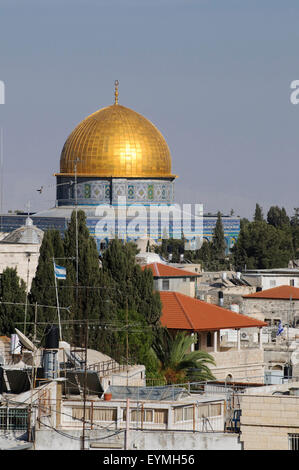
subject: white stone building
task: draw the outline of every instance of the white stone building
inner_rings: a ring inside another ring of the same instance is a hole
[[[28,217],[26,220],[26,225],[20,227],[2,238],[0,242],[0,274],[7,268],[15,268],[19,277],[25,281],[29,291],[30,289],[32,280],[35,274],[38,263],[40,247],[42,242],[44,232],[33,225],[32,219]]]

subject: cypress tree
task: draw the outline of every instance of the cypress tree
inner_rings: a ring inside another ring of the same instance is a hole
[[[26,287],[25,283],[17,274],[16,268],[6,268],[1,275],[0,292],[1,303],[0,306],[0,335],[9,335],[15,332],[15,327],[23,331],[23,327],[20,323],[24,322],[26,295]],[[19,303],[24,305],[11,305]],[[27,317],[26,322],[30,319]]]
[[[55,263],[59,265],[65,266],[64,251],[63,242],[59,231],[55,230],[45,231],[40,250],[39,260],[35,276],[32,281],[31,290],[29,296],[30,303],[46,306],[37,308],[37,323],[41,322],[58,323],[57,309],[48,307],[56,307],[57,303],[55,287],[55,280],[54,273],[53,258],[55,259]],[[69,284],[70,280],[68,270],[67,273],[67,280],[60,280],[56,279],[58,292],[59,307],[69,307],[72,303],[72,289],[66,288]],[[70,312],[61,309],[60,314],[61,320],[70,319]],[[62,335],[63,339],[69,341],[70,338],[66,327],[62,326]],[[45,326],[42,325],[37,327],[37,332],[39,336],[43,336]],[[34,306],[30,308],[32,321],[34,316]]]
[[[77,286],[76,239],[76,212],[72,211],[71,220],[65,233],[64,244],[64,250],[67,261],[67,270],[69,273],[71,286],[73,284],[73,302],[72,309],[74,318],[78,321],[76,325],[73,329],[73,341],[79,346],[84,345],[85,322],[88,320],[97,322],[93,326],[92,323],[89,333],[89,346],[98,349],[107,354],[111,352],[113,340],[113,335],[111,335],[111,328],[106,327],[107,323],[113,321],[114,312],[113,297],[110,292],[111,284],[109,276],[101,270],[98,252],[95,241],[91,236],[86,225],[86,217],[84,211],[79,210],[77,214],[78,240],[78,284]]]
[[[224,235],[224,231],[222,221],[221,214],[222,213],[218,212],[217,217],[217,219],[213,234],[212,245],[211,247],[213,255],[213,258],[219,261],[222,261],[225,257],[225,253],[226,245]]]
[[[256,205],[254,217],[254,221],[256,222],[260,222],[265,220],[264,219],[263,212],[261,207],[257,202]]]
[[[38,265],[36,271],[35,276],[32,281],[30,295],[29,294],[30,303],[32,304],[36,303],[40,305],[51,306],[56,306],[56,299],[54,285],[55,283],[53,265],[53,259],[54,253],[50,231],[45,231],[40,250]],[[40,322],[53,321],[56,317],[56,309],[40,307],[38,310],[38,321]]]
[[[148,324],[155,325],[159,322],[161,311],[161,303],[159,294],[154,292],[154,285],[152,272],[148,270],[143,270],[136,264],[135,259],[137,252],[137,248],[135,244],[131,243],[127,243],[123,244],[120,240],[116,239],[111,241],[103,256],[103,270],[109,273],[114,282],[117,287],[117,293],[115,300],[120,309],[124,309],[128,302],[128,308],[133,309],[143,314]]]

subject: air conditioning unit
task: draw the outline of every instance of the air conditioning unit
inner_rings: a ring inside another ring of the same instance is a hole
[[[249,340],[249,337],[247,333],[243,332],[240,334],[241,341],[242,340]]]

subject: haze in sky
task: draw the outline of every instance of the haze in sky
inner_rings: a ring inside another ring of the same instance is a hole
[[[119,79],[119,103],[142,114],[156,125],[167,140],[172,156],[172,171],[179,176],[175,185],[175,201],[182,203],[203,203],[205,212],[229,213],[232,208],[237,216],[252,217],[257,202],[266,210],[272,205],[284,206],[290,215],[299,204],[298,185],[299,163],[298,152],[299,105],[290,103],[291,82],[299,78],[299,1],[256,0],[89,0],[2,0],[0,8],[0,79],[5,85],[5,104],[0,104],[0,125],[3,135],[3,210],[25,210],[28,200],[32,211],[53,207],[55,200],[55,179],[53,174],[59,170],[60,153],[67,136],[82,119],[98,109],[113,104],[114,80]],[[42,186],[44,190],[41,194],[35,190]]]

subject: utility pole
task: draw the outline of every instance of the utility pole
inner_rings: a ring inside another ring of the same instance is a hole
[[[86,419],[86,407],[87,377],[87,365],[88,345],[88,331],[89,325],[88,318],[86,318],[85,343],[85,359],[84,363],[85,365],[84,372],[84,376],[83,397],[83,422],[82,443],[82,450],[85,450],[85,439]]]
[[[128,301],[126,298],[126,358],[127,366],[128,368],[129,355],[129,351],[128,334]]]
[[[127,398],[126,407],[126,425],[125,442],[125,450],[128,450],[129,448],[129,439],[130,421],[130,402],[129,398]]]
[[[36,328],[37,324],[36,326],[37,320],[37,302],[35,302],[35,312],[34,327],[34,333],[33,342],[37,341],[36,340]]]
[[[76,233],[76,300],[78,303],[78,206],[77,187],[77,163],[80,161],[77,157],[74,163],[75,177],[75,210],[76,218],[75,216],[76,224],[76,229],[75,227]]]
[[[57,308],[58,317],[59,325],[59,329],[60,341],[62,341],[61,325],[60,316],[60,310],[58,294],[57,283],[55,268],[55,261],[53,256],[53,267],[55,283],[56,296]]]

